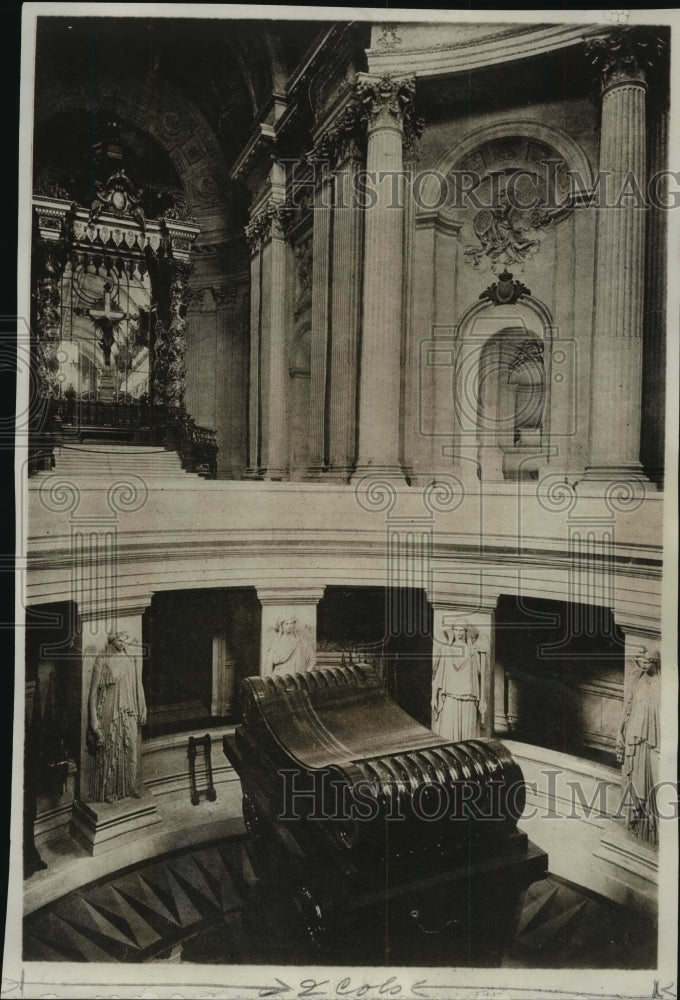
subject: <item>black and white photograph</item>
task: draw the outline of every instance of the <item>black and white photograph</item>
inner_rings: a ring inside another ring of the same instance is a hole
[[[175,4],[25,3],[21,52],[16,439],[16,642],[10,873],[1,996],[421,1000],[625,998],[677,999],[677,482],[680,145],[677,123],[679,20],[673,10],[478,11]]]

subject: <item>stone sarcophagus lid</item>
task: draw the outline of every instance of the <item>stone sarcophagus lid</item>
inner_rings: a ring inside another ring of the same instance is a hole
[[[494,964],[501,956],[522,891],[547,871],[547,857],[516,828],[526,797],[521,770],[500,741],[479,739],[451,744],[416,722],[389,697],[375,671],[364,665],[245,680],[241,692],[243,722],[224,741],[225,753],[241,778],[254,904],[261,911],[255,919],[261,934],[264,919],[280,937],[282,926],[290,938],[286,945],[304,961],[309,948],[327,955],[329,961],[418,964],[466,959],[466,964]]]

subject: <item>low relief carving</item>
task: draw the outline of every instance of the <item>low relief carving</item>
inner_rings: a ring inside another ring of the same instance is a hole
[[[284,674],[303,672],[315,667],[315,646],[310,627],[303,623],[299,623],[295,617],[279,618],[269,638],[269,643],[265,659],[264,674],[268,675],[277,673]]]
[[[376,42],[376,47],[383,49],[393,49],[402,43],[402,36],[399,34],[396,25],[384,24],[380,28],[380,33]]]
[[[311,237],[296,245],[295,250],[296,278],[296,294],[295,315],[298,316],[307,306],[311,300],[313,264],[312,251],[312,241]]]

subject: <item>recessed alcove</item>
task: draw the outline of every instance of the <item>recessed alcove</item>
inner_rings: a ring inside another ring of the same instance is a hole
[[[424,725],[430,725],[432,612],[424,591],[413,588],[349,587],[328,586],[317,610],[317,665],[324,666],[346,663],[368,662],[381,673],[388,691],[401,707]]]
[[[154,594],[150,607],[143,616],[143,635],[146,654],[143,667],[143,681],[148,708],[148,736],[157,736],[226,722],[238,716],[238,688],[243,677],[257,673],[259,661],[260,608],[254,588],[208,588],[182,591],[164,591]]]
[[[497,607],[495,657],[495,726],[497,734],[551,750],[555,750],[615,767],[616,738],[622,707],[624,676],[624,637],[614,622],[611,610],[605,607],[511,595],[501,595]]]

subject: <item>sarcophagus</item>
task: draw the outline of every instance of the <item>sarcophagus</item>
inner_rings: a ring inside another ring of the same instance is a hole
[[[510,929],[521,890],[547,872],[547,857],[516,828],[526,800],[522,772],[500,741],[480,739],[451,744],[415,721],[388,696],[377,674],[365,665],[262,678],[247,678],[241,692],[243,723],[224,742],[225,752],[242,780],[244,821],[249,834],[248,853],[267,914],[278,911],[278,922],[335,961],[427,964],[427,960],[452,962],[462,947],[470,965],[496,962]]]

